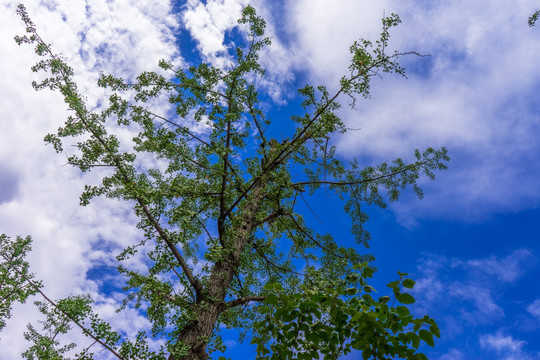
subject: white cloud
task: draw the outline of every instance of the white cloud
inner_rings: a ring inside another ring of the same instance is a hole
[[[495,323],[493,322],[505,317],[505,311],[500,301],[503,296],[501,291],[510,284],[514,284],[527,270],[530,264],[527,260],[531,259],[531,251],[524,249],[519,249],[504,257],[492,256],[485,258],[464,260],[433,254],[425,254],[418,264],[419,275],[415,277],[416,284],[413,290],[422,310],[432,311],[446,309],[441,315],[445,317],[448,327],[459,329],[464,326]]]
[[[230,69],[234,62],[230,54],[231,49],[226,47],[224,43],[226,34],[234,28],[246,31],[246,25],[239,26],[238,20],[241,16],[242,9],[249,4],[255,7],[258,15],[267,20],[272,19],[271,3],[266,3],[261,0],[251,4],[246,0],[211,0],[204,3],[197,0],[191,0],[186,3],[183,19],[185,26],[196,41],[199,50],[204,60],[224,70]],[[264,36],[272,39],[272,46],[263,48],[260,53],[260,63],[266,71],[266,76],[256,80],[257,86],[265,90],[276,103],[283,104],[293,93],[286,87],[294,78],[293,71],[303,66],[304,62],[300,54],[293,48],[286,47],[281,41],[272,22],[268,20]]]
[[[296,35],[297,41],[295,45],[299,47],[304,57],[305,65],[310,71],[311,78],[328,86],[336,86],[342,75],[346,74],[350,59],[349,48],[353,41],[361,37],[367,38],[375,38],[380,32],[380,20],[384,11],[391,12],[394,7],[390,1],[366,2],[360,2],[353,0],[336,1],[314,0],[302,0],[298,1],[288,1],[289,24],[292,28],[291,32]]]
[[[540,299],[538,299],[534,301],[534,302],[527,306],[526,310],[532,315],[540,319]]]
[[[449,295],[453,297],[454,301],[459,302],[472,302],[475,307],[475,311],[471,311],[464,306],[460,310],[462,318],[472,323],[479,323],[490,322],[497,318],[504,317],[504,310],[496,304],[489,289],[476,285],[468,285],[458,282],[454,282],[449,285]]]
[[[475,221],[491,214],[538,206],[540,193],[535,183],[540,174],[538,137],[540,118],[536,105],[540,78],[540,63],[537,52],[538,30],[527,27],[527,18],[536,5],[534,1],[513,1],[495,2],[484,0],[466,4],[448,1],[412,3],[399,1],[368,2],[315,0],[289,1],[289,7],[300,53],[304,54],[312,81],[335,87],[340,76],[346,72],[349,45],[357,37],[375,39],[380,31],[379,20],[383,13],[398,12],[405,22],[392,32],[391,46],[405,51],[410,49],[430,54],[429,58],[404,58],[405,65],[411,69],[409,81],[387,75],[382,81],[376,80],[372,100],[360,102],[358,112],[342,112],[348,126],[362,129],[340,139],[341,154],[349,157],[360,156],[367,161],[390,160],[398,156],[410,156],[415,148],[447,146],[453,159],[449,171],[441,174],[439,180],[427,186],[427,199],[421,202],[412,201],[400,202],[393,208],[403,222],[413,224],[416,217],[450,217],[462,220]]]
[[[521,352],[522,348],[527,342],[514,339],[512,336],[508,335],[506,336],[499,332],[495,334],[491,334],[480,336],[480,344],[483,348],[492,349],[498,352],[509,351],[515,353]]]
[[[530,251],[526,249],[520,249],[515,251],[511,254],[504,258],[498,259],[494,256],[484,259],[474,259],[465,262],[464,266],[486,273],[490,275],[495,275],[500,281],[507,282],[512,282],[518,279],[523,274],[523,262],[530,259],[532,255]]]
[[[88,278],[88,271],[97,264],[106,265],[113,261],[116,249],[138,241],[142,236],[134,225],[137,221],[129,205],[106,199],[97,199],[88,207],[80,208],[78,198],[84,184],[96,184],[101,174],[80,174],[78,170],[68,167],[65,155],[54,153],[53,149],[44,145],[43,138],[46,133],[55,131],[68,115],[60,94],[44,91],[37,93],[31,89],[31,82],[40,76],[31,72],[30,67],[38,60],[30,46],[17,47],[12,37],[24,34],[23,24],[15,13],[17,2],[0,0],[2,19],[0,26],[0,77],[4,85],[0,88],[0,168],[4,169],[0,181],[9,181],[0,194],[0,230],[10,236],[31,234],[34,241],[30,258],[31,268],[44,283],[44,290],[53,299],[67,296],[72,293],[88,292],[98,297],[99,284]],[[176,48],[177,19],[172,15],[169,2],[119,0],[83,2],[82,1],[30,1],[25,4],[44,41],[51,43],[54,50],[63,54],[75,71],[80,91],[87,97],[91,107],[106,93],[95,84],[100,71],[130,78],[145,70],[156,70],[158,59],[165,58],[179,64],[182,60]],[[27,304],[15,306],[12,319],[2,333],[0,359],[17,359],[28,345],[21,335],[28,322],[35,322],[40,316],[34,306]],[[96,305],[106,318],[123,330],[135,329],[146,319],[135,311],[120,315],[110,311],[120,299],[110,299]],[[13,191],[3,193],[11,186]],[[133,135],[123,134],[127,139]]]
[[[183,19],[187,28],[190,32],[192,37],[197,41],[199,50],[205,59],[216,66],[227,69],[230,65],[230,60],[227,53],[228,49],[224,46],[225,33],[238,25],[236,21],[240,18],[242,9],[248,2],[244,0],[211,0],[204,3],[197,0],[189,0],[186,6],[186,10],[183,15]]]
[[[456,349],[452,349],[447,353],[442,355],[439,359],[440,360],[463,360],[466,358],[464,354],[460,351]]]

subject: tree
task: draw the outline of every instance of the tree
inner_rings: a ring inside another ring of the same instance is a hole
[[[398,15],[383,18],[381,36],[375,43],[360,39],[350,47],[352,59],[348,75],[341,78],[338,91],[332,95],[325,86],[306,86],[298,91],[303,100],[300,114],[291,116],[288,138],[273,138],[269,135],[272,124],[264,114],[256,79],[264,76],[258,53],[271,42],[264,35],[265,23],[250,5],[244,8],[238,25],[244,29],[245,43],[231,51],[235,64],[223,70],[206,63],[179,70],[163,59],[158,65],[167,75],[146,71],[131,81],[108,75],[101,76],[98,85],[111,89],[110,104],[104,111],[90,111],[73,80],[73,69],[41,39],[22,4],[17,11],[26,25],[27,35],[15,37],[18,44],[31,43],[42,60],[31,69],[48,73],[50,77],[33,85],[36,90],[47,88],[59,91],[72,113],[58,131],[44,138],[58,152],[62,152],[67,138],[77,138],[76,150],[68,156],[69,163],[83,172],[110,169],[99,185],[86,186],[79,200],[83,206],[99,195],[129,202],[139,218],[138,227],[145,236],[118,254],[118,270],[126,279],[124,306],[142,307],[152,325],[151,334],[140,332],[136,339],[127,339],[93,312],[89,296],[77,295],[54,302],[23,272],[17,272],[18,285],[31,288],[18,299],[24,301],[29,294],[41,291],[44,301],[37,304],[46,317],[41,331],[30,325],[25,337],[34,344],[24,353],[25,358],[65,358],[76,344],[61,345],[55,336],[76,326],[95,342],[78,353],[77,358],[93,359],[92,346],[97,343],[118,359],[207,359],[214,349],[225,349],[217,331],[223,325],[250,334],[260,358],[289,359],[336,358],[357,348],[365,358],[385,359],[396,356],[411,359],[427,358],[417,351],[421,340],[431,346],[439,331],[435,321],[427,316],[416,319],[405,305],[415,302],[405,290],[414,287],[414,281],[399,273],[399,279],[389,284],[395,297],[372,298],[373,288],[366,283],[375,270],[368,264],[374,257],[342,246],[329,234],[318,234],[298,211],[298,202],[324,188],[342,201],[352,221],[352,234],[359,245],[367,246],[370,237],[363,225],[368,218],[362,207],[367,203],[386,207],[385,197],[395,202],[403,189],[409,186],[421,198],[423,193],[416,183],[422,173],[433,180],[435,171],[446,169],[447,149],[415,151],[413,163],[397,159],[390,164],[362,167],[356,160],[349,164],[338,158],[330,139],[348,130],[337,114],[340,96],[349,96],[353,107],[358,96],[369,97],[370,79],[384,72],[405,75],[397,59],[413,52],[386,54],[390,29],[400,23]],[[113,124],[140,129],[129,152],[113,132]],[[176,111],[173,115],[159,113],[146,104],[159,96],[167,96]],[[138,252],[145,254],[147,269],[143,272],[131,269],[126,261]],[[189,120],[210,125],[204,135],[197,134],[189,127]],[[148,336],[167,340],[160,350],[149,347]],[[154,166],[146,168],[137,160],[152,155]]]

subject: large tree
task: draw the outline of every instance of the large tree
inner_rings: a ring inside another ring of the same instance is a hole
[[[435,171],[446,169],[446,149],[415,151],[412,163],[399,159],[376,166],[363,166],[357,161],[347,162],[337,157],[332,139],[348,131],[337,113],[343,96],[354,104],[357,97],[369,97],[370,80],[383,72],[405,74],[396,60],[407,53],[387,53],[389,30],[401,21],[395,14],[382,19],[382,34],[376,42],[357,40],[350,48],[352,59],[346,76],[341,77],[335,94],[323,87],[304,86],[298,92],[303,101],[296,115],[271,123],[261,103],[264,89],[256,85],[265,72],[259,61],[260,50],[271,43],[264,35],[265,24],[250,5],[244,8],[239,24],[243,45],[230,44],[232,64],[223,70],[207,63],[176,69],[166,60],[159,62],[161,72],[144,72],[131,81],[108,75],[100,77],[99,86],[110,88],[109,106],[102,111],[89,110],[73,79],[73,69],[39,36],[23,5],[18,10],[29,34],[15,38],[18,43],[34,43],[37,55],[44,57],[32,69],[50,74],[43,82],[33,84],[36,90],[47,88],[61,92],[72,114],[58,131],[44,138],[59,152],[75,137],[77,151],[70,150],[68,163],[84,172],[106,170],[99,185],[86,186],[79,200],[83,206],[99,195],[131,203],[142,235],[117,255],[118,270],[126,279],[124,307],[134,306],[143,309],[152,326],[151,334],[140,332],[136,339],[128,339],[94,314],[89,296],[76,295],[56,302],[48,298],[29,272],[23,256],[29,250],[29,239],[2,237],[2,281],[9,280],[7,291],[18,293],[18,297],[2,297],[5,318],[13,301],[22,301],[38,291],[44,297],[38,308],[46,315],[42,331],[30,325],[25,337],[33,343],[24,356],[29,359],[65,358],[75,345],[61,345],[55,336],[77,326],[94,342],[80,351],[76,358],[93,359],[93,344],[97,344],[119,359],[207,359],[212,350],[224,348],[218,333],[220,325],[248,333],[261,358],[335,359],[355,348],[366,358],[387,359],[395,356],[412,359],[426,358],[417,351],[421,340],[432,345],[439,328],[430,317],[414,318],[405,305],[415,301],[405,290],[415,284],[403,274],[389,285],[395,298],[384,296],[374,300],[366,280],[375,271],[368,263],[374,259],[362,250],[370,238],[363,226],[367,218],[365,203],[385,207],[385,200],[394,201],[408,185],[420,198],[423,194],[416,182],[423,173],[433,180]],[[347,248],[329,234],[319,234],[299,211],[299,203],[323,189],[331,193],[352,219],[352,234],[358,246]],[[119,126],[138,130],[132,145],[122,144],[114,132]],[[148,104],[157,97],[167,97],[176,112],[157,110]],[[146,268],[143,272],[130,267],[127,259],[143,254]],[[149,347],[148,337],[166,339],[166,345],[160,349]],[[194,132],[192,124],[205,123],[206,132]],[[278,125],[284,136],[271,137]]]

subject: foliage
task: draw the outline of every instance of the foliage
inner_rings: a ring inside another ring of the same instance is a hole
[[[31,249],[31,237],[22,238],[18,235],[14,241],[3,233],[0,237],[0,333],[6,324],[5,320],[10,318],[13,303],[18,302],[24,303],[28,297],[36,293],[41,284],[33,281],[34,275],[29,272],[29,264],[25,259],[27,254]]]
[[[65,359],[71,350],[78,346],[74,342],[63,346],[59,339],[59,335],[66,334],[71,331],[74,325],[80,328],[85,336],[91,338],[92,342],[80,352],[75,355],[74,359],[94,359],[92,348],[95,344],[99,344],[117,358],[122,359],[142,359],[163,360],[167,358],[163,350],[158,352],[150,351],[146,343],[146,336],[143,332],[139,332],[134,342],[123,339],[121,335],[112,329],[110,325],[102,320],[91,309],[92,300],[89,296],[81,295],[76,295],[61,300],[56,303],[49,299],[46,295],[42,294],[46,301],[35,302],[41,313],[45,315],[45,320],[41,321],[42,329],[41,334],[33,325],[28,325],[28,331],[24,334],[25,339],[33,343],[27,351],[22,356],[28,360],[35,359]]]
[[[76,151],[69,153],[69,163],[84,172],[107,168],[100,184],[86,186],[79,200],[85,206],[97,195],[129,202],[139,218],[138,227],[143,235],[118,255],[118,271],[126,277],[124,307],[133,306],[144,311],[152,326],[150,334],[142,333],[131,343],[93,313],[89,297],[75,296],[55,302],[48,300],[37,305],[46,316],[41,333],[31,326],[25,336],[35,344],[24,354],[29,359],[45,350],[55,358],[64,358],[73,345],[61,346],[55,335],[65,333],[74,324],[118,359],[147,358],[207,359],[210,351],[224,348],[217,330],[222,326],[252,333],[260,357],[314,359],[320,354],[333,359],[356,348],[367,358],[381,359],[396,356],[412,359],[425,359],[417,350],[421,340],[433,346],[433,335],[438,336],[438,328],[431,318],[414,319],[405,305],[415,300],[401,289],[415,285],[403,275],[390,285],[400,306],[388,305],[390,298],[373,299],[366,281],[374,271],[366,264],[374,257],[340,245],[330,234],[318,234],[299,211],[298,203],[323,188],[342,200],[352,222],[352,233],[358,244],[368,246],[369,235],[363,226],[368,217],[362,207],[371,204],[386,207],[385,197],[395,202],[408,185],[421,198],[423,193],[416,183],[422,174],[433,180],[436,171],[446,169],[447,149],[415,151],[412,163],[398,158],[391,163],[362,167],[356,160],[349,164],[338,158],[331,138],[348,131],[338,115],[341,95],[349,96],[354,107],[358,96],[369,98],[370,80],[384,72],[405,75],[397,60],[408,52],[387,54],[390,29],[401,22],[396,14],[383,19],[381,37],[374,43],[363,39],[352,44],[349,74],[341,78],[338,90],[332,94],[325,86],[306,86],[298,91],[303,100],[300,113],[274,123],[267,118],[257,84],[264,73],[258,54],[271,40],[264,37],[265,24],[250,5],[244,8],[239,24],[245,44],[230,50],[231,67],[220,69],[208,63],[177,69],[162,59],[159,72],[145,72],[131,81],[104,74],[97,84],[110,90],[110,106],[103,111],[89,110],[73,79],[73,69],[42,40],[22,4],[18,10],[29,34],[16,37],[17,44],[34,43],[36,53],[43,58],[31,70],[50,74],[41,83],[33,82],[33,88],[59,90],[72,114],[58,131],[44,138],[60,153],[70,138],[76,138]],[[113,133],[118,126],[137,131],[132,149]],[[175,114],[152,109],[151,102],[165,95],[175,109]],[[144,252],[146,271],[134,270],[126,260]],[[147,337],[166,340],[166,347],[156,352],[150,351]],[[280,139],[270,136],[276,126],[289,133]],[[79,356],[93,358],[88,347]],[[193,130],[195,124],[208,129],[201,133]]]
[[[535,25],[538,20],[540,16],[540,10],[537,10],[529,17],[528,22],[529,27],[531,27],[535,26]]]
[[[260,311],[266,316],[254,325],[257,333],[252,342],[258,345],[257,350],[262,359],[321,359],[336,359],[342,354],[347,354],[353,349],[361,351],[363,358],[385,359],[389,358],[426,359],[425,355],[415,352],[418,348],[421,340],[430,346],[434,346],[433,336],[439,337],[439,330],[434,320],[426,316],[416,320],[405,305],[415,302],[414,298],[402,289],[407,288],[412,289],[415,283],[412,279],[403,278],[408,274],[400,274],[400,280],[387,284],[394,291],[394,300],[389,307],[390,297],[384,295],[376,300],[371,295],[376,291],[365,281],[373,275],[373,269],[366,264],[355,266],[355,272],[351,273],[338,285],[322,287],[318,279],[319,272],[312,269],[301,287],[301,293],[289,294],[278,283],[265,285],[269,293]],[[394,306],[396,300],[404,305]]]

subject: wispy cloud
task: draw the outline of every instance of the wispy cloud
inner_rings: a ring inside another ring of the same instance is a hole
[[[518,283],[520,279],[532,269],[534,264],[532,253],[526,249],[518,249],[505,256],[491,256],[473,259],[461,259],[427,253],[418,263],[418,272],[415,278],[417,283],[413,290],[418,301],[418,313],[428,313],[439,321],[444,340],[452,344],[453,350],[446,354],[441,355],[441,359],[464,359],[476,352],[475,346],[471,343],[471,339],[461,339],[462,333],[473,334],[484,331],[478,339],[482,348],[494,350],[503,359],[529,359],[531,355],[526,350],[527,343],[522,340],[516,340],[510,332],[509,317],[516,317],[514,303],[505,300],[507,296]],[[527,310],[531,315],[540,317],[540,299],[527,306]],[[494,327],[502,330],[491,333]],[[526,316],[524,308],[519,316]],[[519,331],[528,331],[524,327]]]
[[[444,354],[438,358],[440,359],[438,360],[465,360],[466,358],[464,354],[460,351],[456,349],[451,349],[448,353]]]
[[[480,337],[480,345],[485,348],[493,349],[499,352],[504,351],[520,352],[522,348],[525,344],[525,341],[514,340],[512,336],[506,336],[499,332],[498,333],[485,335]]]
[[[479,272],[483,272],[489,275],[494,275],[499,281],[508,282],[512,282],[518,279],[523,273],[523,263],[533,258],[532,257],[532,252],[526,249],[520,249],[515,251],[511,254],[505,257],[500,259],[494,256],[483,259],[477,259],[469,260],[462,264],[462,266]]]
[[[455,282],[450,285],[449,294],[453,299],[454,302],[466,303],[461,307],[460,315],[462,319],[474,324],[479,323],[491,322],[496,319],[504,316],[504,311],[500,306],[496,304],[492,294],[490,290],[484,287],[476,285],[467,285],[459,282]],[[467,304],[470,303],[474,304],[474,310],[469,310]]]
[[[496,285],[515,282],[525,273],[532,263],[532,253],[526,249],[519,249],[504,257],[491,256],[484,258],[464,260],[435,254],[425,254],[423,259],[419,261],[417,283],[414,289],[416,293],[421,294],[423,301],[427,303],[435,304],[441,301],[446,302],[460,302],[464,301],[474,303],[476,310],[479,314],[494,316],[498,314],[502,316],[504,312],[496,303],[490,289]]]
[[[493,334],[488,334],[480,336],[479,341],[480,345],[483,349],[490,350],[496,353],[499,359],[506,360],[532,360],[536,358],[531,354],[523,349],[527,343],[522,340],[515,339],[510,335],[506,335],[500,331]]]
[[[538,30],[527,27],[527,18],[536,5],[534,1],[512,1],[496,2],[481,0],[464,6],[457,2],[404,2],[391,0],[374,3],[342,1],[338,4],[324,0],[289,2],[297,37],[297,45],[304,57],[313,80],[333,87],[347,69],[348,47],[356,37],[376,38],[380,30],[379,20],[384,13],[399,12],[404,23],[392,32],[391,49],[415,50],[432,55],[427,58],[406,57],[403,62],[410,70],[409,80],[386,76],[382,81],[376,81],[371,100],[359,103],[359,112],[343,112],[348,125],[362,130],[344,136],[340,141],[342,156],[362,156],[367,161],[390,160],[398,156],[407,156],[416,148],[447,146],[453,159],[449,171],[441,175],[437,182],[426,185],[429,195],[423,202],[411,201],[401,202],[393,207],[403,222],[414,223],[414,217],[449,218],[474,221],[498,212],[513,211],[539,205],[540,192],[535,184],[540,172],[540,146],[537,140],[540,132],[540,114],[537,110],[537,95],[540,84],[540,62],[538,58]]]
[[[540,320],[540,299],[538,299],[534,301],[534,302],[527,306],[526,310],[532,315],[536,317]]]

